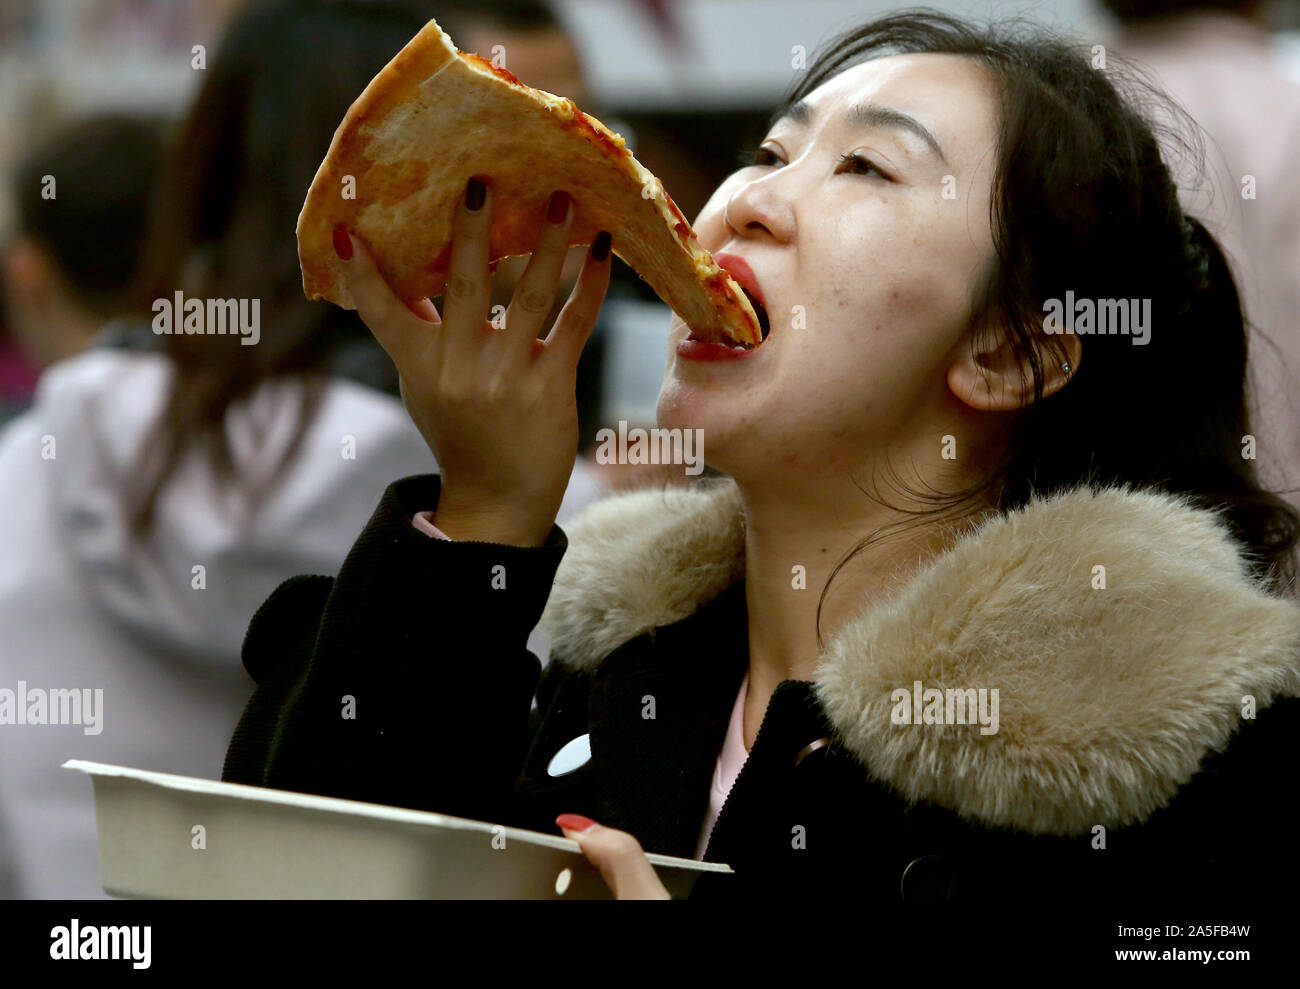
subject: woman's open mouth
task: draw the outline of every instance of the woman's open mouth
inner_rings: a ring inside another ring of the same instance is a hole
[[[677,354],[689,359],[707,361],[717,361],[741,358],[755,353],[769,337],[771,327],[769,314],[757,290],[757,281],[752,271],[744,260],[733,255],[719,254],[716,259],[720,265],[726,269],[749,302],[758,321],[760,334],[760,343],[751,347],[741,343],[708,341],[695,338],[693,331],[677,346]]]
[[[759,322],[761,340],[758,345],[748,346],[740,343],[707,341],[698,339],[692,333],[679,343],[675,353],[690,360],[709,361],[720,361],[742,358],[756,353],[769,336],[770,324],[766,308],[751,292],[742,286],[742,290],[750,302]]]

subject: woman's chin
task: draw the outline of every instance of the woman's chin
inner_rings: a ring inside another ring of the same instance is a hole
[[[717,408],[717,395],[710,395],[707,391],[670,375],[664,380],[657,402],[657,423],[661,428],[704,429],[706,433],[713,432],[720,419],[725,419],[725,413]]]
[[[728,471],[725,465],[729,460],[728,452],[736,444],[748,441],[752,445],[754,436],[746,431],[744,413],[733,404],[720,401],[723,397],[670,380],[665,382],[659,396],[657,408],[657,425],[664,429],[699,430],[708,463],[719,470]]]

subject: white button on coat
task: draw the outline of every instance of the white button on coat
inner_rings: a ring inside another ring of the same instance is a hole
[[[558,777],[573,772],[588,762],[591,758],[590,739],[590,734],[584,734],[567,743],[554,755],[548,766],[547,771],[551,777]]]

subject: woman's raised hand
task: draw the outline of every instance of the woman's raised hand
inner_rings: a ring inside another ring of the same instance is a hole
[[[565,192],[552,195],[545,226],[505,315],[503,330],[490,323],[489,248],[491,194],[486,182],[472,178],[454,219],[449,274],[441,316],[428,298],[409,308],[397,298],[377,270],[363,245],[341,228],[335,231],[335,247],[360,317],[393,360],[398,370],[404,404],[439,462],[442,483],[434,521],[451,538],[536,546],[545,542],[559,509],[577,453],[576,370],[579,356],[593,328],[608,285],[610,269],[610,235],[602,232],[587,254],[575,287],[544,342],[538,336],[556,296],[574,210]]]

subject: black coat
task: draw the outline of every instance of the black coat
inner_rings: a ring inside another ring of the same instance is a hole
[[[730,863],[736,875],[702,877],[692,897],[852,898],[865,905],[932,897],[1053,903],[1124,900],[1134,895],[1257,898],[1296,879],[1292,840],[1300,678],[1300,606],[1262,593],[1245,576],[1235,547],[1214,517],[1163,495],[1079,489],[984,524],[829,641],[816,681],[783,681],[771,699],[754,746],[714,829],[705,858]],[[711,776],[748,658],[742,522],[734,483],[605,497],[538,549],[433,539],[412,527],[412,513],[437,506],[439,478],[425,475],[392,484],[337,576],[288,580],[257,612],[244,645],[244,663],[258,685],[229,748],[223,779],[447,813],[552,833],[559,812],[579,813],[634,834],[646,850],[691,858],[707,807]],[[998,688],[999,730],[982,734],[978,724],[899,724],[892,715],[919,680],[925,688]],[[552,778],[547,764],[566,743],[589,732],[591,758],[577,770]],[[554,652],[544,674],[525,641],[544,610]],[[341,717],[344,696],[354,698],[356,718]]]

